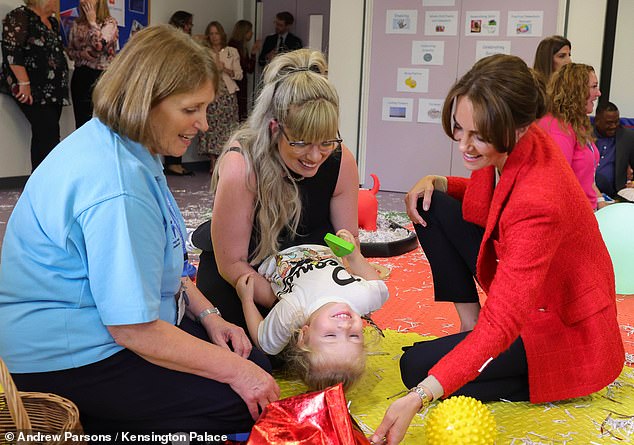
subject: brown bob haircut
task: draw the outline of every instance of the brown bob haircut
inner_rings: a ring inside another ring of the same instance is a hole
[[[94,115],[119,135],[140,143],[148,147],[152,146],[154,139],[149,121],[150,110],[171,95],[186,93],[195,91],[211,81],[216,92],[218,84],[218,72],[206,49],[194,42],[190,36],[170,25],[165,24],[146,28],[136,33],[128,42],[98,81],[93,93]]]

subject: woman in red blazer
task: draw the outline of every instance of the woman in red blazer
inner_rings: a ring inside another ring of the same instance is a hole
[[[471,270],[488,297],[472,331],[414,344],[401,358],[401,376],[410,393],[391,404],[372,439],[374,443],[399,443],[416,412],[435,399],[459,393],[485,400],[528,400],[535,403],[585,396],[606,386],[618,376],[624,363],[624,350],[616,318],[615,287],[612,264],[598,228],[597,221],[576,178],[556,144],[534,123],[545,111],[543,90],[521,58],[496,54],[481,60],[451,88],[443,107],[443,130],[457,142],[465,166],[472,171],[471,178],[428,176],[420,180],[406,196],[407,209],[432,268],[436,293],[441,292],[470,292],[469,288],[459,289],[460,285],[473,280]],[[467,295],[444,295],[442,299],[480,306]]]

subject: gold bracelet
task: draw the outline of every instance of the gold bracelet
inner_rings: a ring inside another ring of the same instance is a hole
[[[421,401],[421,407],[418,412],[420,412],[424,410],[424,409],[428,407],[431,401],[427,393],[422,386],[416,386],[408,390],[408,393],[415,393],[420,397]]]

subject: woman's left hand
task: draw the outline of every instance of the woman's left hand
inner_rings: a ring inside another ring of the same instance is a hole
[[[228,342],[230,342],[234,352],[244,358],[247,358],[250,354],[253,346],[242,328],[226,321],[219,316],[215,315],[209,315],[203,320],[203,324],[210,338],[214,344],[229,349]]]
[[[395,445],[401,442],[414,416],[421,407],[421,399],[416,393],[410,393],[392,403],[388,408],[382,422],[371,437],[371,443],[377,445],[385,444],[390,445]]]
[[[95,5],[92,1],[88,0],[80,0],[80,6],[84,12],[84,13],[89,24],[93,26],[97,26],[96,19],[96,12]]]

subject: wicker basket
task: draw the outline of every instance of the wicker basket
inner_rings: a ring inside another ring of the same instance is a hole
[[[17,440],[19,432],[34,434],[38,433],[59,435],[61,439],[45,442],[51,444],[58,444],[81,443],[72,440],[75,436],[65,441],[64,436],[66,432],[71,432],[75,435],[83,435],[83,430],[80,422],[79,411],[75,404],[69,400],[54,394],[33,392],[18,392],[10,374],[4,362],[0,358],[0,384],[5,392],[0,394],[0,438],[9,443],[15,443],[15,440],[7,440],[7,433],[14,433]]]

